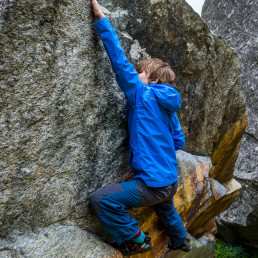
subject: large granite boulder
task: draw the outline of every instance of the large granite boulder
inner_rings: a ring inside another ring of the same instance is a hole
[[[7,241],[5,243],[5,250],[0,251],[0,258],[9,258],[42,257],[47,258],[60,257],[70,257],[81,258],[100,257],[121,258],[123,257],[119,251],[106,244],[95,236],[84,230],[83,230],[76,226],[65,226],[57,223],[43,229],[37,233],[30,232],[29,234],[17,236],[15,240],[15,246],[11,243]]]
[[[15,0],[7,1],[0,0],[0,80],[0,139],[1,207],[0,211],[1,231],[0,251],[12,256],[12,252],[30,257],[34,250],[40,253],[45,247],[37,247],[41,241],[54,248],[53,235],[55,226],[63,244],[65,240],[61,232],[75,232],[75,239],[87,239],[87,234],[78,229],[86,230],[90,239],[99,236],[103,239],[108,239],[89,206],[89,200],[93,192],[112,183],[129,179],[132,175],[128,166],[128,141],[123,94],[116,84],[106,54],[94,28],[90,1],[76,0],[43,1]],[[208,27],[192,9],[182,0],[163,1],[159,0],[119,1],[100,1],[117,31],[128,56],[133,63],[150,56],[157,57],[169,62],[177,74],[177,87],[183,97],[182,109],[179,114],[187,140],[185,150],[194,154],[201,154],[211,158],[193,158],[194,165],[186,166],[184,181],[190,191],[179,191],[177,206],[187,227],[192,234],[199,237],[216,231],[213,217],[227,207],[235,197],[240,186],[232,180],[233,167],[238,151],[240,138],[247,123],[244,102],[237,81],[240,65],[235,51],[228,47],[225,40],[211,34]],[[153,238],[159,240],[153,249],[162,254],[167,238],[158,236],[163,234],[154,214],[149,220],[139,220],[143,228],[153,228]],[[191,178],[191,167],[196,168],[203,160],[205,174],[192,173],[196,176]],[[154,213],[144,210],[135,212],[135,216],[141,218]],[[90,243],[101,243],[93,239]],[[85,245],[82,250],[91,249]],[[50,238],[44,237],[49,232]],[[107,249],[103,242],[103,250]]]
[[[234,176],[243,186],[241,194],[230,208],[221,214],[218,218],[219,231],[227,240],[258,247],[258,166],[258,115],[257,60],[258,47],[257,43],[258,27],[257,19],[258,5],[258,1],[231,1],[227,0],[223,1],[206,0],[203,8],[202,15],[203,19],[207,22],[212,32],[225,38],[228,44],[236,50],[242,61],[242,67],[239,82],[244,93],[247,107],[249,123],[243,136],[239,154],[234,171]]]

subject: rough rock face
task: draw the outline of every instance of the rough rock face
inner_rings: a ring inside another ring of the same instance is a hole
[[[258,248],[258,196],[257,192],[258,186],[258,113],[257,62],[258,47],[257,43],[258,25],[257,21],[258,1],[230,1],[228,0],[219,2],[214,0],[206,0],[203,8],[202,17],[208,24],[213,33],[224,37],[229,45],[236,50],[242,61],[242,69],[239,81],[244,93],[247,107],[249,124],[245,131],[242,141],[239,154],[234,171],[234,176],[243,186],[241,194],[230,208],[218,217],[219,232],[229,240],[237,241]]]
[[[16,247],[14,248],[6,248],[4,251],[0,251],[0,258],[17,257],[44,257],[48,258],[57,257],[104,257],[121,258],[123,257],[120,252],[113,248],[109,245],[105,244],[87,231],[83,230],[76,226],[66,226],[55,224],[41,230],[38,234],[32,233],[28,234],[25,238],[24,235],[16,237]],[[5,245],[8,247],[8,243]]]
[[[89,199],[93,192],[112,183],[127,179],[132,176],[128,167],[128,138],[125,119],[124,96],[116,84],[105,52],[94,29],[90,1],[76,0],[31,1],[27,0],[11,1],[0,0],[0,80],[0,139],[1,207],[0,211],[1,231],[0,251],[8,256],[15,252],[22,257],[22,252],[32,252],[34,244],[49,240],[42,235],[53,232],[52,226],[58,227],[58,232],[75,232],[78,239],[87,237],[80,228],[105,238],[103,231],[89,207]],[[223,39],[211,35],[207,26],[200,18],[183,0],[171,0],[113,1],[102,1],[106,12],[117,30],[124,48],[133,63],[150,56],[157,57],[169,62],[177,74],[177,87],[183,97],[182,110],[179,114],[187,140],[185,150],[194,154],[209,156],[213,165],[210,172],[211,163],[205,165],[205,174],[194,173],[195,177],[186,180],[189,191],[179,192],[178,197],[184,205],[178,207],[185,223],[193,235],[200,236],[215,231],[213,217],[231,204],[240,187],[232,179],[233,169],[242,133],[247,123],[243,99],[237,81],[240,65],[235,52],[227,46]],[[139,221],[143,228],[158,228],[152,232],[154,240],[162,233],[154,213],[146,222]],[[167,239],[163,236],[154,248],[154,252],[162,253]],[[146,210],[141,213],[135,212],[136,217],[144,218]],[[215,204],[217,200],[224,204],[217,209]],[[192,171],[188,169],[184,178],[189,177]],[[207,208],[198,210],[203,201]],[[197,174],[202,179],[199,187]],[[20,239],[31,239],[24,244]],[[32,247],[26,247],[30,242]],[[202,161],[201,157],[196,159]]]
[[[219,214],[220,212],[228,207],[238,194],[241,187],[241,185],[233,179],[222,185],[216,180],[209,177],[211,165],[211,161],[209,158],[192,155],[182,151],[177,152],[178,161],[179,183],[178,191],[174,201],[175,206],[182,217],[189,232],[192,235],[198,238],[202,236],[207,232],[215,234],[216,232],[216,228],[214,218],[215,214]]]

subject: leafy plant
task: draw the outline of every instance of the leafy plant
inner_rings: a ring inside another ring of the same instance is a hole
[[[215,250],[216,254],[216,258],[244,258],[253,257],[257,257],[256,255],[254,256],[249,256],[249,254],[240,246],[234,246],[230,244],[225,242],[222,240],[218,238],[216,238],[216,245]]]

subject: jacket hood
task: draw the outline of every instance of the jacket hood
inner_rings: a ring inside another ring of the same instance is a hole
[[[180,109],[181,107],[181,97],[180,95],[172,85],[166,84],[150,84],[149,86],[152,90],[157,99],[158,103],[164,108],[169,111],[173,113]]]

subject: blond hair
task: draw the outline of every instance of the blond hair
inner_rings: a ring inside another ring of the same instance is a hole
[[[162,61],[162,60],[155,58],[150,58],[152,59],[147,59],[142,61],[138,64],[136,69],[138,73],[140,73],[144,72],[148,75],[151,80],[151,81],[155,81],[157,78],[159,84],[172,84],[175,80],[176,77],[175,74],[168,63]]]

